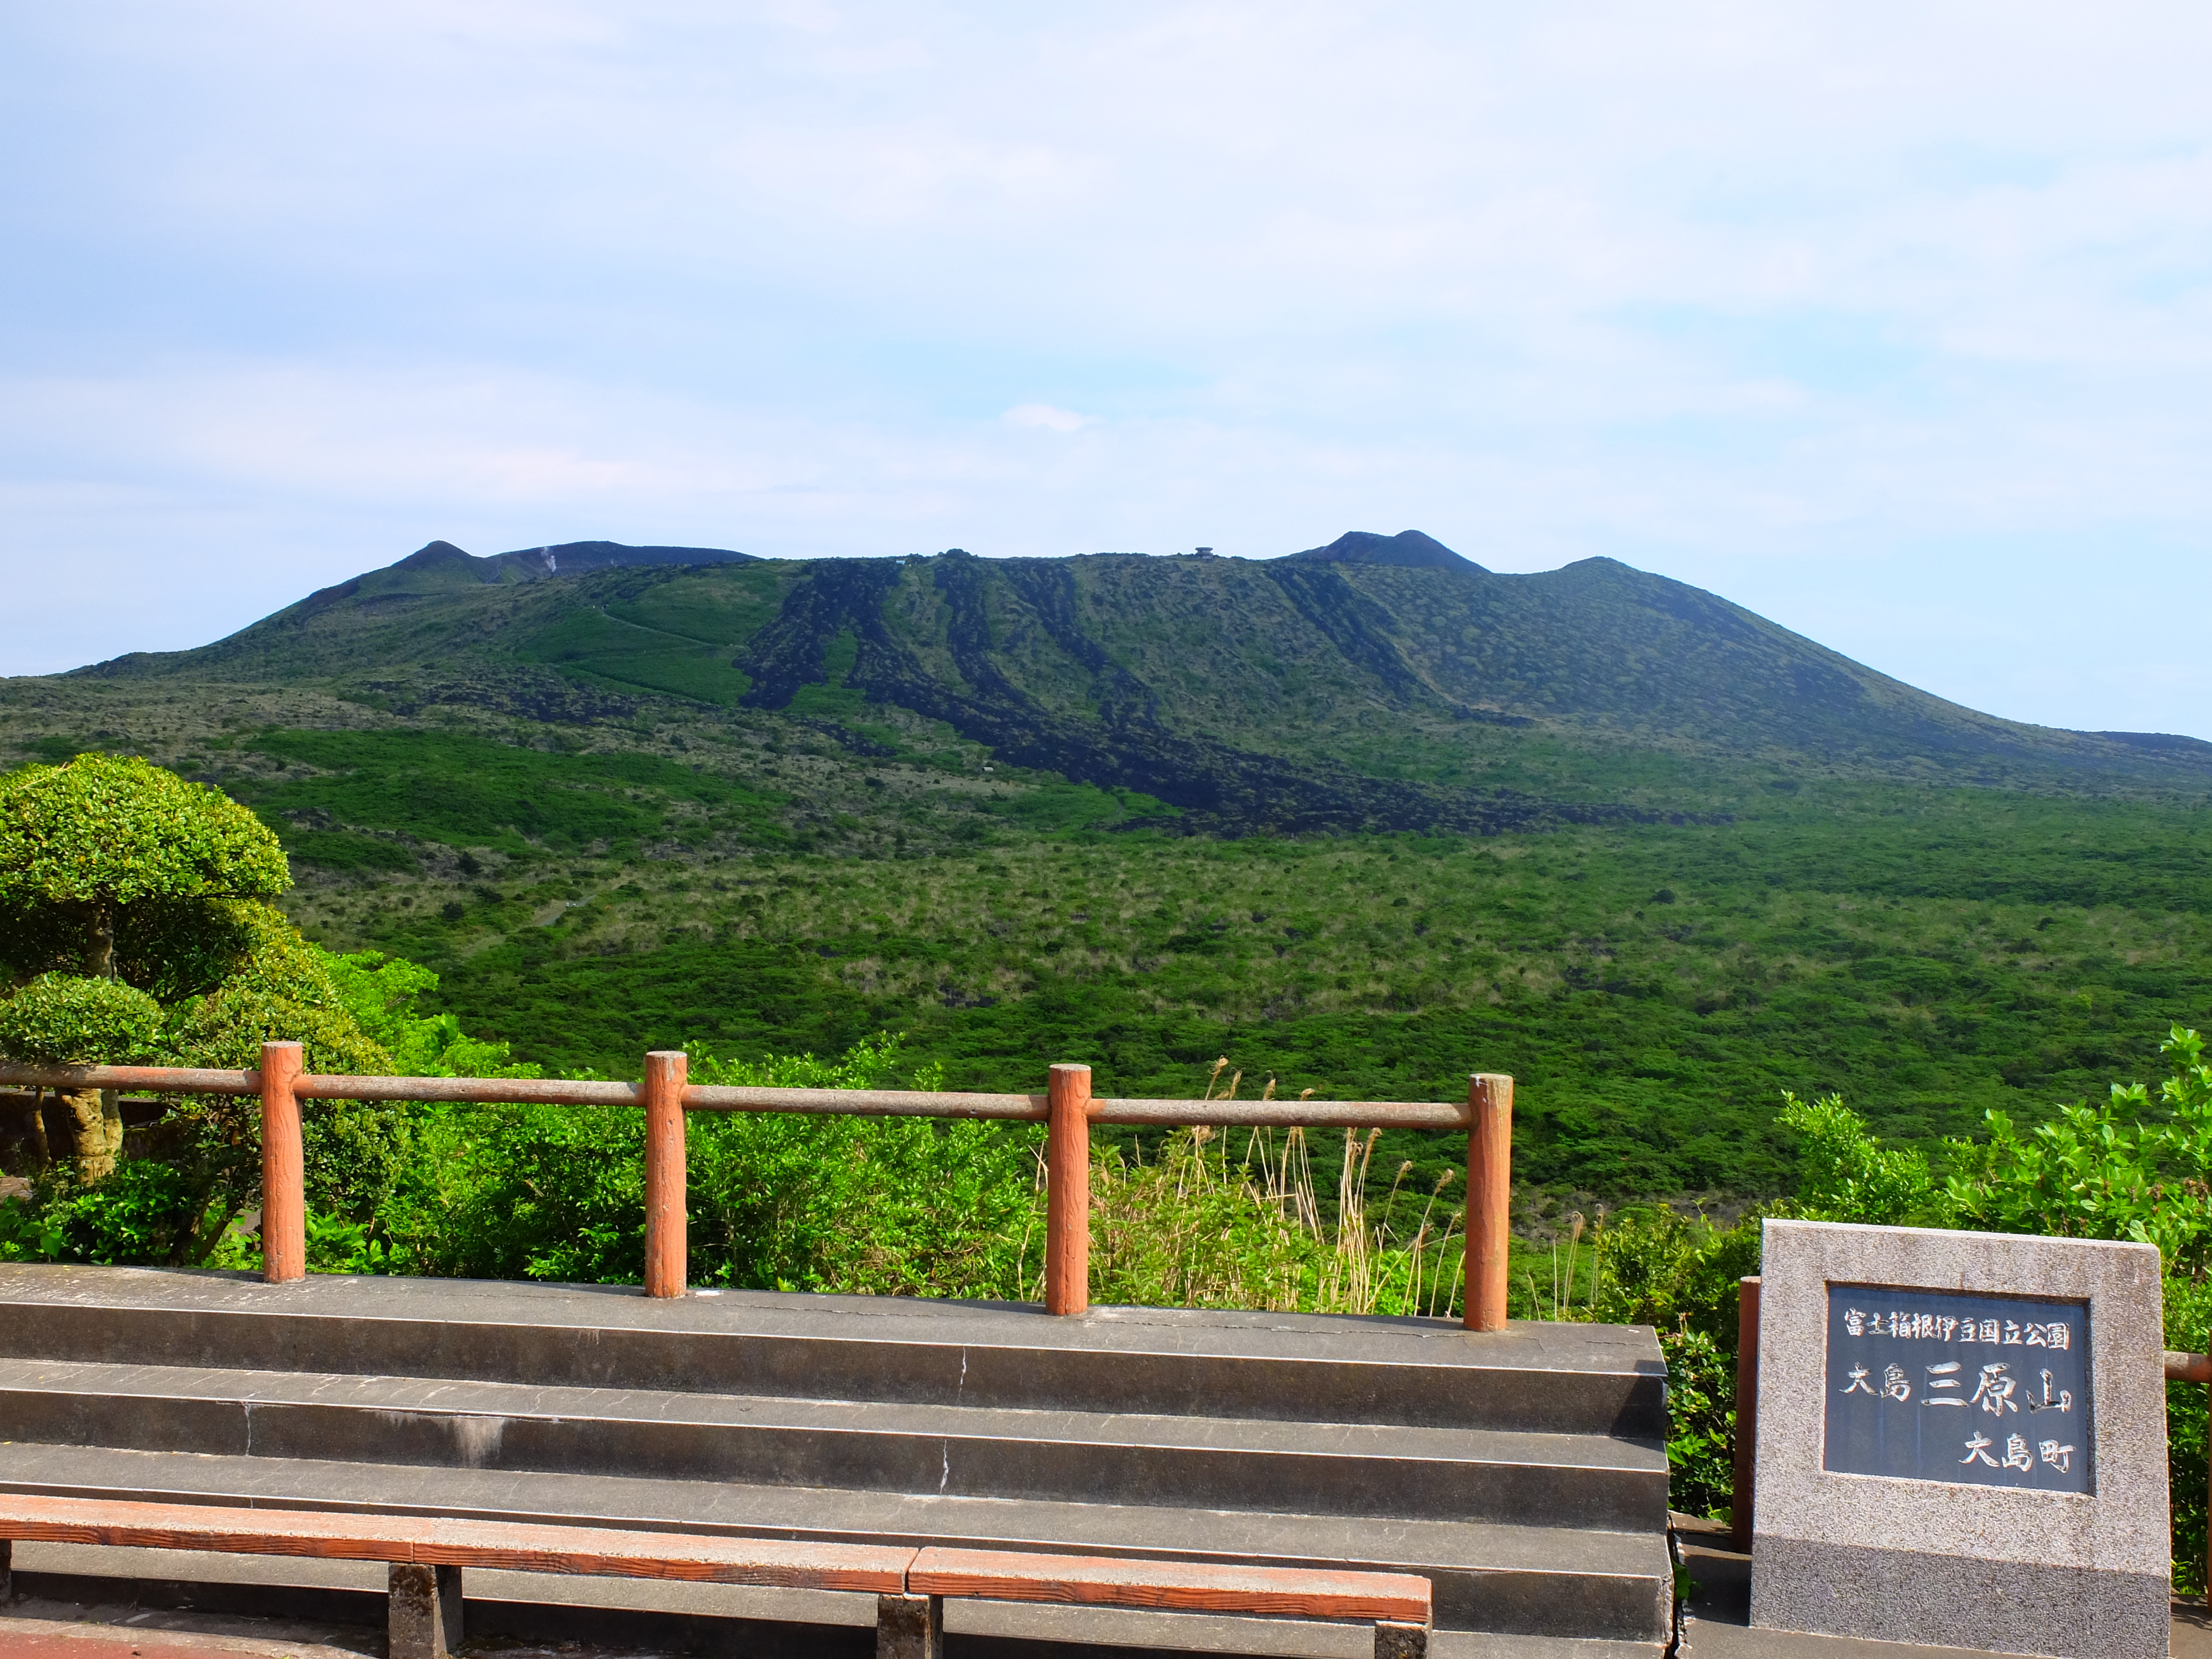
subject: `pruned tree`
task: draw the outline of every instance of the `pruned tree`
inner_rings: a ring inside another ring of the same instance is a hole
[[[287,861],[276,838],[252,813],[213,788],[192,784],[142,759],[85,755],[61,766],[32,766],[0,781],[0,946],[11,967],[26,975],[52,970],[126,980],[165,1002],[211,985],[229,970],[249,945],[231,908],[237,900],[270,900],[291,885]]]
[[[64,765],[30,767],[0,781],[0,955],[17,979],[35,976],[48,986],[40,1008],[24,1011],[20,1042],[29,1042],[34,1017],[49,1037],[70,1027],[67,1012],[105,1006],[89,990],[67,991],[50,976],[118,981],[161,1002],[211,988],[242,958],[250,945],[236,906],[276,896],[289,884],[289,867],[276,837],[252,814],[213,789],[191,784],[142,759],[84,755]],[[112,1170],[123,1126],[112,1091],[84,1091],[63,1096],[79,1173],[94,1179]],[[80,1043],[72,1060],[113,1060],[114,1054],[82,1052]],[[10,1049],[16,1059],[59,1058],[56,1053]]]
[[[303,1040],[310,1069],[357,1073],[386,1070],[387,1058],[353,1018],[313,950],[269,901],[289,886],[289,871],[277,839],[252,813],[222,794],[140,760],[86,755],[62,766],[33,766],[0,780],[0,963],[15,989],[0,1006],[0,1054],[39,1064],[131,1060],[249,1069],[264,1038]],[[195,1261],[250,1195],[258,1164],[258,1123],[244,1101],[197,1097],[174,1104],[164,1126],[163,1153],[185,1171],[177,1256]],[[115,1099],[92,1090],[64,1097],[77,1176],[94,1181],[112,1171],[123,1131]],[[345,1131],[346,1111],[328,1106],[311,1130],[326,1160],[346,1164],[348,1140],[373,1144],[374,1135]]]
[[[48,972],[0,1003],[0,1054],[34,1064],[129,1063],[146,1057],[158,1040],[164,1011],[150,995],[118,980]],[[81,1176],[88,1180],[111,1174],[122,1146],[122,1119],[99,1090],[64,1092],[60,1098],[70,1118],[70,1135]]]

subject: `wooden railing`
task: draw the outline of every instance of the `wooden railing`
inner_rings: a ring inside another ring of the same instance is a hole
[[[258,1071],[106,1066],[38,1066],[0,1063],[0,1085],[57,1089],[258,1096],[263,1111],[263,1273],[270,1283],[301,1279],[307,1274],[301,1100],[307,1098],[642,1107],[646,1121],[646,1293],[660,1298],[683,1295],[686,1283],[685,1112],[761,1111],[1041,1121],[1047,1125],[1046,1308],[1054,1315],[1082,1314],[1088,1307],[1090,1126],[1093,1125],[1464,1129],[1468,1134],[1464,1325],[1475,1331],[1503,1331],[1506,1325],[1512,1078],[1488,1073],[1472,1077],[1467,1103],[1128,1099],[1092,1096],[1088,1066],[1053,1065],[1045,1094],[805,1089],[690,1085],[684,1051],[647,1054],[641,1083],[538,1079],[366,1077],[305,1073],[301,1043],[267,1042]]]
[[[2162,1354],[2164,1376],[2166,1381],[2212,1385],[2212,1355],[2165,1350]],[[2209,1537],[2206,1566],[2206,1594],[2212,1599],[2212,1537]],[[2208,1479],[2208,1498],[2212,1498],[2212,1479]]]

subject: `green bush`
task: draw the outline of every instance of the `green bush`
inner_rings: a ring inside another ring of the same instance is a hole
[[[960,1121],[743,1112],[690,1115],[687,1150],[690,1279],[700,1285],[895,1294],[1004,1297],[1018,1293],[1024,1241],[1034,1218],[1036,1130],[1032,1126]],[[587,1282],[638,1283],[643,1266],[643,1137],[641,1115],[632,1109],[429,1105],[405,1109],[412,1154],[403,1179],[372,1218],[396,1271]],[[888,1087],[904,1068],[900,1039],[879,1033],[832,1060],[802,1054],[745,1063],[695,1048],[690,1075],[696,1082],[818,1088]],[[931,1069],[910,1079],[915,1086],[936,1087],[942,1077]]]
[[[1831,1220],[1887,1225],[1911,1224],[1942,1216],[1942,1197],[1924,1154],[1915,1149],[1882,1148],[1864,1120],[1846,1108],[1839,1096],[1831,1095],[1808,1104],[1785,1091],[1778,1123],[1800,1137],[1798,1204],[1804,1212]]]
[[[28,1261],[45,1261],[64,1260],[68,1241],[49,1206],[17,1197],[0,1200],[0,1262]]]
[[[1732,1502],[1738,1287],[1742,1279],[1758,1273],[1763,1209],[1726,1228],[1662,1206],[1634,1208],[1602,1219],[1589,1237],[1594,1284],[1589,1299],[1555,1310],[1555,1316],[1653,1327],[1668,1369],[1670,1506],[1684,1513],[1726,1519]],[[1838,1134],[1849,1127],[1840,1103],[1823,1103],[1823,1125]],[[1832,1178],[1827,1164],[1816,1162],[1806,1171],[1808,1188]]]
[[[276,839],[252,813],[224,796],[143,761],[86,754],[61,767],[30,767],[0,779],[0,968],[9,980],[30,980],[0,1003],[0,1052],[26,1060],[159,1062],[239,1070],[255,1066],[264,1039],[302,1039],[310,1070],[356,1073],[386,1070],[386,1057],[351,1017],[314,950],[268,901],[289,885],[289,869]],[[159,1225],[128,1237],[165,1236],[171,1261],[199,1261],[258,1185],[258,1115],[236,1098],[194,1096],[175,1104],[156,1133],[158,1159],[177,1172]],[[313,1103],[305,1113],[310,1166],[360,1193],[392,1154],[380,1141],[379,1121],[345,1103]],[[43,1171],[40,1206],[60,1205],[70,1182],[107,1176],[125,1137],[121,1118],[86,1091],[67,1097],[74,1175]],[[21,1237],[53,1234],[51,1218]]]
[[[2145,1085],[2113,1084],[2106,1102],[2063,1106],[2054,1119],[2022,1135],[2008,1115],[1994,1109],[1986,1115],[1987,1140],[1950,1142],[1955,1170],[1946,1186],[1952,1224],[2000,1231],[2136,1241],[2158,1245],[2167,1269],[2202,1280],[2212,1250],[2212,1074],[2199,1033],[2176,1025],[2160,1048],[2173,1066],[2159,1095],[2164,1117],[2154,1117]]]
[[[94,1062],[128,1064],[142,1060],[157,1042],[164,1012],[154,998],[121,981],[51,972],[40,976],[0,1004],[0,1055],[31,1064],[61,1065]]]
[[[1727,1350],[1707,1331],[1685,1329],[1661,1334],[1661,1343],[1668,1367],[1669,1508],[1682,1513],[1726,1518],[1733,1505],[1735,1360],[1732,1343]]]
[[[416,963],[374,950],[341,955],[319,951],[319,965],[334,994],[364,1033],[387,1053],[391,1074],[403,1076],[538,1077],[540,1069],[513,1061],[509,1045],[472,1038],[463,1032],[459,1018],[453,1014],[426,1015],[418,1012],[417,1000],[437,991],[440,975]]]
[[[2208,1528],[2208,1389],[2201,1384],[2171,1382],[2166,1386],[2170,1504],[2173,1580],[2176,1594],[2203,1594],[2206,1589]],[[2201,1353],[2212,1348],[2212,1283],[2169,1273],[2164,1285],[2165,1344],[2169,1349]]]
[[[271,897],[289,885],[289,872],[278,842],[252,814],[214,788],[190,783],[140,758],[116,759],[88,753],[58,767],[29,767],[0,780],[0,904],[103,907],[161,897]]]

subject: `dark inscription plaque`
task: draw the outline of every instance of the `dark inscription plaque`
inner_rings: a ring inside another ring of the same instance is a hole
[[[1837,1472],[2080,1493],[2094,1492],[2087,1308],[2079,1302],[1832,1285],[1829,1288],[1823,1468]]]

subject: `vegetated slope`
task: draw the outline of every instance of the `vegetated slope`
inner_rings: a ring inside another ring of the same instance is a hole
[[[167,681],[49,681],[7,686],[5,731],[50,757],[88,745],[137,748],[249,801],[283,830],[301,884],[286,905],[309,936],[333,947],[396,949],[445,975],[441,1006],[550,1068],[635,1074],[645,1050],[697,1039],[744,1051],[830,1051],[888,1026],[963,1086],[1032,1090],[1055,1058],[1091,1062],[1103,1092],[1186,1096],[1224,1054],[1257,1086],[1378,1099],[1456,1097],[1474,1069],[1516,1075],[1516,1166],[1525,1182],[1605,1195],[1786,1188],[1790,1152],[1771,1125],[1779,1091],[1843,1091],[1889,1135],[1966,1133],[1990,1105],[2034,1119],[2116,1079],[2154,1075],[2156,1037],[2212,1010],[2212,805],[2194,802],[1846,780],[1743,787],[1729,815],[1684,824],[1615,823],[1492,835],[1210,837],[1141,827],[1172,818],[1160,805],[983,761],[980,748],[887,726],[906,753],[866,754],[827,718],[659,702],[618,720],[554,726],[451,704],[402,715],[307,692],[257,693]],[[1392,1137],[1376,1154],[1381,1180],[1409,1158],[1429,1182],[1464,1153],[1449,1137]]]
[[[2212,855],[2200,750],[2190,741],[2036,732],[1927,699],[1696,591],[1599,562],[1541,577],[1495,578],[1412,536],[1356,538],[1270,564],[1201,559],[651,562],[539,576],[437,549],[204,649],[0,685],[0,743],[40,759],[97,748],[143,752],[247,800],[283,834],[301,882],[289,908],[324,943],[399,949],[445,974],[445,1006],[547,1066],[633,1072],[644,1048],[695,1038],[760,1048],[834,1048],[877,1025],[905,1030],[962,1085],[1029,1089],[1051,1059],[1090,1060],[1111,1092],[1184,1094],[1222,1054],[1255,1079],[1370,1098],[1452,1097],[1474,1068],[1517,1075],[1523,1177],[1601,1193],[1773,1190],[1787,1163],[1771,1122],[1778,1089],[1844,1089],[1890,1133],[1962,1133],[1991,1104],[2025,1114],[2150,1070],[2166,1021],[2204,1022],[2212,990]],[[1385,1146],[1432,1175],[1460,1153],[1447,1139]]]
[[[1496,830],[1698,811],[1692,762],[1717,758],[1858,775],[2195,790],[2212,785],[2212,744],[2058,732],[1996,720],[1912,690],[1704,592],[1601,558],[1537,575],[1498,575],[1413,531],[1391,538],[1356,532],[1324,548],[1274,561],[1103,555],[1060,560],[982,560],[957,550],[925,558],[780,562],[684,550],[617,550],[581,576],[549,574],[538,551],[478,561],[444,544],[329,590],[201,651],[119,659],[80,673],[343,684],[399,702],[471,702],[555,720],[582,689],[852,719],[861,704],[920,717],[1013,763],[1103,787],[1147,793],[1190,815],[1188,827],[1224,830]],[[840,708],[809,708],[807,691],[826,694]]]

